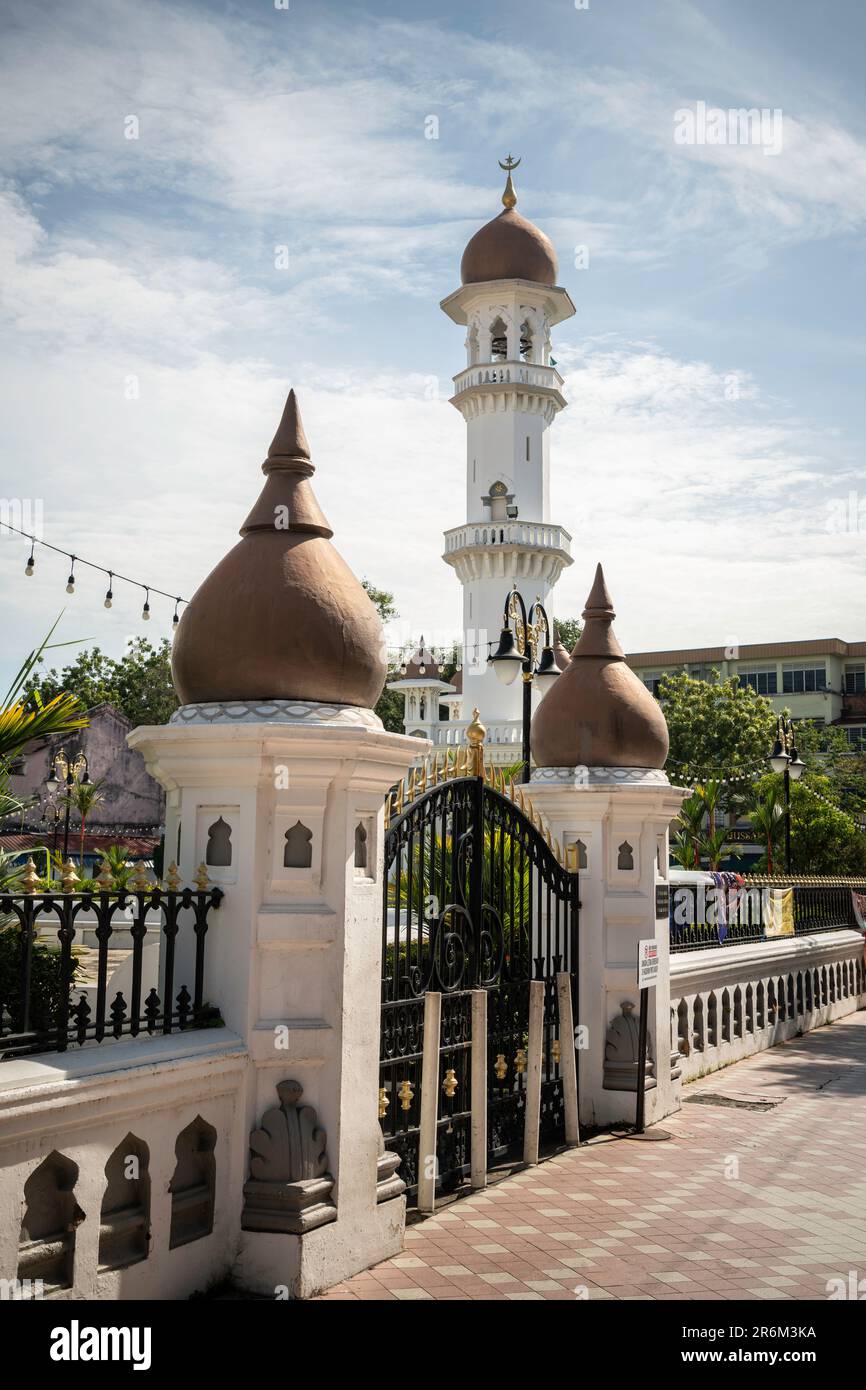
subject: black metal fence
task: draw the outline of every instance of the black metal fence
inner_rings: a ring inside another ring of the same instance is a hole
[[[0,1061],[22,1055],[66,1050],[70,1044],[81,1045],[129,1035],[168,1033],[203,1025],[215,1016],[203,1000],[205,940],[210,909],[218,907],[223,895],[219,888],[159,888],[65,892],[59,884],[58,891],[38,891],[0,895]],[[109,953],[123,942],[132,958],[126,997],[120,990],[109,997],[111,978]],[[144,944],[159,926],[159,989],[144,982]],[[83,927],[96,941],[88,962],[90,978],[85,980],[77,934]],[[184,961],[179,982],[177,960]],[[39,931],[49,921],[52,932]]]
[[[670,895],[670,951],[685,951],[768,940],[791,934],[779,892],[791,890],[791,922],[796,936],[849,928],[859,930],[852,899],[852,890],[866,894],[866,883],[837,881],[824,883],[765,878],[727,887],[710,884],[672,884]]]

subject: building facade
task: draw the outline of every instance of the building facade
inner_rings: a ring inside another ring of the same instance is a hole
[[[752,644],[735,647],[712,647],[630,653],[626,660],[655,696],[663,676],[685,672],[694,678],[709,679],[715,670],[723,680],[736,676],[742,685],[750,685],[778,711],[789,710],[793,719],[841,727],[854,753],[866,750],[866,642],[847,642],[837,638],[779,643]]]

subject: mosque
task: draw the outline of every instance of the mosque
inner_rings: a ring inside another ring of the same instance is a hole
[[[497,763],[512,763],[520,758],[523,704],[540,700],[545,680],[514,680],[507,683],[488,657],[497,650],[512,592],[518,589],[528,607],[541,605],[551,630],[539,633],[538,664],[550,679],[568,661],[553,632],[551,593],[564,567],[572,564],[570,533],[552,519],[550,505],[550,427],[566,403],[551,347],[551,330],[576,312],[568,292],[557,284],[558,264],[553,244],[542,231],[518,212],[512,172],[520,161],[509,156],[501,166],[507,172],[502,211],[472,236],[461,258],[461,286],[441,302],[441,310],[465,331],[466,366],[455,376],[452,402],[466,423],[466,497],[464,521],[445,532],[443,561],[454,570],[463,590],[463,661],[451,680],[442,680],[436,655],[422,643],[388,686],[404,696],[404,731],[431,740],[436,748],[461,743],[475,707],[483,711],[489,756]],[[511,601],[515,636],[521,636],[521,614]]]

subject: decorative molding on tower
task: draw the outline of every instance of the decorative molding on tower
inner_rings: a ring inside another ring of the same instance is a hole
[[[218,723],[240,724],[269,722],[273,723],[347,727],[356,727],[379,730],[384,726],[373,710],[356,706],[325,704],[308,701],[275,700],[266,702],[250,701],[214,702],[183,705],[174,711],[168,722],[173,725],[204,725]]]

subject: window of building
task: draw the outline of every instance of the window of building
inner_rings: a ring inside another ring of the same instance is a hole
[[[857,665],[846,665],[844,673],[844,693],[855,694],[866,693],[866,663]]]
[[[759,695],[773,695],[777,693],[777,672],[774,668],[770,670],[742,671],[738,673],[740,687],[751,686]]]
[[[852,752],[862,752],[866,751],[866,727],[862,726],[849,726],[844,728],[844,733]]]
[[[801,693],[822,690],[826,689],[826,665],[822,664],[805,664],[783,668],[783,693]]]
[[[651,675],[642,677],[645,686],[655,698],[659,699],[659,688],[662,677]]]

